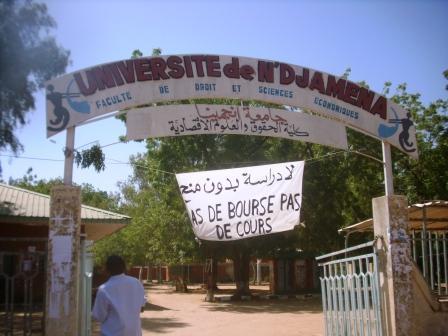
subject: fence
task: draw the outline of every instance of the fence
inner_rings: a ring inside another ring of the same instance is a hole
[[[381,316],[378,271],[378,259],[374,249],[374,242],[363,244],[328,254],[316,258],[322,268],[322,276],[320,277],[325,325],[325,335],[330,336],[365,335],[382,336]],[[348,253],[357,255],[348,257]],[[364,253],[367,248],[369,253]],[[334,260],[323,261],[329,259]]]
[[[447,244],[448,237],[446,231],[437,231],[413,230],[411,234],[411,248],[413,260],[419,267],[428,285],[435,294],[439,296],[448,296],[448,267]]]
[[[45,272],[45,262],[46,256],[45,252],[38,251],[27,253],[18,252],[0,251],[0,335],[21,335],[42,334],[44,329],[44,305],[45,299],[43,295]]]

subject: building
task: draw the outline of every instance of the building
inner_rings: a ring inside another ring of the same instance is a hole
[[[46,273],[48,230],[50,211],[50,196],[0,183],[0,333],[11,334],[15,332],[32,333],[43,333],[44,327],[43,311],[45,311]],[[88,206],[82,204],[81,211],[81,244],[85,247],[84,241],[96,241],[122,228],[130,222],[130,217]],[[85,264],[86,260],[85,248],[82,249],[81,261]],[[81,280],[84,275],[80,274]]]

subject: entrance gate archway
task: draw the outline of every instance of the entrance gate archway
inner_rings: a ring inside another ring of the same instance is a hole
[[[126,110],[128,121],[128,138],[133,139],[190,134],[235,134],[281,136],[343,148],[347,148],[345,125],[381,140],[383,145],[383,157],[386,182],[386,195],[393,195],[390,152],[390,144],[417,159],[415,130],[409,113],[382,95],[343,78],[305,67],[279,62],[242,57],[215,55],[172,55],[174,56],[145,57],[115,62],[96,66],[59,77],[47,82],[47,137],[67,129],[67,143],[64,179],[67,186],[71,185],[71,172],[73,164],[74,130],[76,126],[115,111]],[[79,234],[76,211],[76,192],[68,187],[60,192],[59,203],[71,203],[70,207],[60,209],[50,220],[49,256],[54,255],[56,246],[52,240],[62,221],[66,221],[67,229],[64,234],[71,249],[68,257],[74,272],[68,274],[62,285],[68,291],[77,291],[75,276],[77,268],[77,261]],[[225,98],[237,101],[254,101],[279,104],[278,110],[249,106],[175,105],[182,99]],[[74,320],[69,318],[67,312],[60,314],[58,302],[49,302],[47,323],[70,330]],[[48,279],[52,279],[51,274],[59,265],[50,256]],[[49,294],[57,288],[49,281]],[[157,124],[155,130],[147,125]],[[153,106],[158,103],[165,106]],[[59,323],[52,323],[57,318]]]

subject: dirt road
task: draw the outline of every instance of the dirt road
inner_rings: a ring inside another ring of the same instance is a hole
[[[271,336],[295,335],[306,336],[323,335],[323,318],[320,301],[318,297],[296,299],[258,300],[238,302],[204,302],[205,294],[198,290],[185,294],[175,292],[171,286],[161,285],[152,285],[149,289],[149,303],[145,312],[141,315],[143,335],[165,335],[190,336],[195,335],[218,336],[224,335],[235,336]]]

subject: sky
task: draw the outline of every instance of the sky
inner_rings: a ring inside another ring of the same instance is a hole
[[[57,23],[57,28],[51,32],[61,46],[69,50],[71,63],[66,72],[71,72],[104,63],[131,58],[132,50],[139,49],[148,57],[154,48],[161,48],[164,55],[187,54],[209,54],[241,56],[273,60],[311,68],[339,76],[351,67],[350,79],[355,82],[365,80],[373,91],[381,92],[385,81],[391,81],[394,87],[401,83],[407,83],[408,91],[421,93],[423,102],[428,103],[439,98],[447,99],[446,82],[442,74],[448,67],[448,1],[422,0],[370,1],[340,0],[329,1],[271,0],[176,1],[114,0],[46,0],[47,10]],[[65,131],[47,140],[45,128],[45,94],[43,90],[36,92],[36,109],[28,114],[28,123],[16,132],[25,149],[16,157],[8,157],[11,153],[1,151],[2,176],[4,180],[23,177],[30,166],[39,179],[63,177],[64,168],[62,151],[66,140]],[[98,174],[94,169],[74,169],[73,180],[76,184],[89,183],[96,188],[112,192],[119,191],[118,183],[126,181],[132,173],[128,157],[144,151],[144,143],[114,144],[125,131],[124,123],[112,118],[76,128],[75,148],[89,148],[85,144],[97,143],[105,147],[106,169]]]

